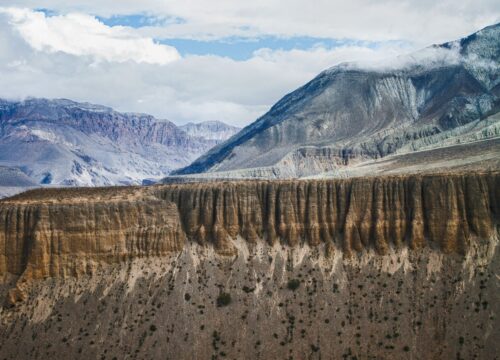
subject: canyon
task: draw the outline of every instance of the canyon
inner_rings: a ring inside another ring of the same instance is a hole
[[[488,172],[393,176],[321,180],[241,181],[159,185],[138,187],[45,189],[34,190],[0,201],[0,293],[5,304],[0,313],[0,353],[3,358],[151,358],[155,357],[172,358],[350,358],[492,358],[498,351],[498,301],[498,249],[500,209],[500,172]]]
[[[28,99],[20,102],[0,101],[0,188],[0,194],[12,195],[17,189],[43,186],[0,200],[0,359],[351,359],[495,359],[500,352],[499,294],[500,184],[500,24],[495,24],[461,39],[437,45],[378,64],[342,63],[322,72],[310,82],[280,99],[268,112],[242,130],[216,121],[181,126],[143,114],[120,113],[106,107],[67,100]]]

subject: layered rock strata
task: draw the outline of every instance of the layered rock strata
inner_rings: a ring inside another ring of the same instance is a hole
[[[499,172],[462,175],[434,175],[318,181],[257,181],[167,185],[138,188],[51,189],[31,191],[0,202],[0,298],[8,301],[0,309],[0,359],[208,359],[449,359],[495,358],[499,351],[498,254]]]
[[[428,246],[447,252],[463,253],[476,238],[487,239],[492,236],[500,218],[500,172],[479,174],[410,176],[332,180],[288,181],[253,181],[166,185],[143,188],[132,187],[71,190],[36,190],[0,202],[0,274],[13,274],[27,280],[51,277],[64,277],[90,273],[101,263],[115,263],[133,257],[163,254],[182,250],[187,240],[211,246],[221,255],[236,255],[234,240],[239,236],[251,245],[263,240],[270,245],[279,243],[294,247],[306,243],[311,246],[325,244],[327,251],[341,250],[346,257],[373,248],[378,254],[386,254],[391,247],[417,249]]]

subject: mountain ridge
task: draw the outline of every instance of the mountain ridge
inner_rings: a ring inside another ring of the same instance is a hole
[[[46,184],[91,186],[99,185],[139,184],[145,179],[158,179],[168,174],[171,170],[187,164],[220,141],[191,136],[172,122],[165,120],[159,120],[149,114],[135,113],[122,113],[105,106],[78,102],[67,99],[48,99],[28,98],[22,101],[0,100],[0,165],[19,168],[37,183]]]
[[[365,71],[366,65],[346,63],[325,70],[305,85],[286,95],[264,115],[238,133],[235,137],[215,147],[186,167],[172,172],[177,175],[236,170],[259,167],[272,167],[287,154],[304,146],[330,147],[342,152],[364,152],[369,159],[376,159],[387,155],[413,140],[458,127],[500,110],[500,74],[498,63],[500,51],[500,24],[496,24],[462,39],[439,45],[435,45],[397,59],[389,66],[380,63]]]

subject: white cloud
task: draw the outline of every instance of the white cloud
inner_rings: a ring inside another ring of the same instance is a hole
[[[17,4],[33,7],[43,7],[58,11],[61,15],[48,17],[39,12],[12,8],[0,10],[0,97],[15,98],[30,96],[54,98],[61,97],[107,105],[122,111],[144,112],[179,123],[216,119],[240,126],[253,121],[284,95],[311,79],[324,69],[345,61],[375,62],[379,66],[398,66],[409,58],[386,60],[415,48],[415,44],[451,40],[471,32],[491,22],[498,14],[498,5],[490,0],[479,3],[466,0],[459,4],[446,0],[438,5],[430,0],[414,1],[381,1],[376,3],[363,0],[348,2],[326,1],[308,2],[292,0],[285,3],[272,0],[248,2],[215,0],[209,4],[202,0],[181,1],[91,0],[84,2],[49,0],[16,0]],[[173,47],[153,43],[156,36],[204,38],[235,36],[257,36],[261,35],[341,37],[366,40],[403,39],[413,41],[412,45],[403,47],[400,42],[383,43],[374,49],[364,45],[346,45],[332,49],[320,46],[305,50],[285,50],[260,49],[244,62],[213,55],[180,57]],[[138,29],[105,26],[90,14],[107,16],[140,12],[183,18],[185,22]]]
[[[140,32],[155,37],[211,39],[232,36],[244,36],[248,37],[265,35],[284,36],[305,36],[382,41],[392,39],[410,41],[420,46],[461,37],[487,25],[500,21],[500,3],[496,0],[377,0],[317,0],[313,2],[309,0],[256,0],[251,1],[241,0],[198,0],[179,1],[157,0],[94,0],[78,1],[56,0],[3,0],[15,6],[42,7],[66,13],[78,11],[91,14],[106,16],[144,13],[160,17],[169,17],[182,18],[183,22],[143,28]]]
[[[52,52],[60,52],[80,56],[88,56],[97,61],[123,62],[128,61],[134,61],[139,63],[166,64],[180,58],[176,49],[172,47],[155,43],[151,38],[138,36],[125,27],[109,27],[98,21],[95,17],[77,13],[47,17],[44,13],[20,8],[0,8],[0,13],[7,15],[8,21],[11,25],[31,47],[39,51]]]
[[[350,68],[355,68],[373,71],[386,71],[401,70],[415,67],[434,68],[451,65],[455,65],[465,60],[460,53],[461,48],[459,42],[452,42],[450,48],[435,46],[431,46],[411,53],[380,59],[367,58],[346,64],[345,67]]]
[[[201,56],[188,56],[164,65],[129,62],[96,62],[88,57],[59,52],[52,53],[34,51],[8,23],[0,21],[0,96],[9,98],[30,96],[54,98],[61,97],[111,106],[121,111],[145,112],[180,123],[215,119],[241,126],[253,121],[283,96],[311,79],[324,69],[340,62],[370,58],[375,60],[401,53],[402,48],[386,46],[374,50],[359,46],[346,46],[330,49],[319,46],[309,50],[293,50],[289,51],[265,49],[258,50],[247,61],[238,61],[225,57],[209,55]]]

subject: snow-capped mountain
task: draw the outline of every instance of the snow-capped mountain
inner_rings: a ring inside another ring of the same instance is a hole
[[[173,172],[179,174],[214,173],[221,177],[298,177],[318,175],[326,172],[334,173],[357,164],[373,161],[398,154],[500,137],[500,122],[498,116],[492,116],[500,110],[500,24],[496,24],[460,40],[429,47],[411,54],[380,63],[344,63],[324,71],[311,81],[283,98],[271,108],[269,112],[225,142],[215,147],[187,167]],[[490,144],[489,148],[494,148],[500,157],[498,141]]]
[[[82,186],[129,184],[139,184],[146,178],[161,178],[173,170],[186,165],[216,144],[215,140],[191,136],[168,120],[158,120],[149,115],[117,112],[107,107],[63,99],[54,100],[38,99],[28,99],[24,101],[12,101],[0,100],[0,165],[17,168],[39,184],[77,185]]]
[[[228,139],[242,129],[240,128],[226,124],[220,121],[205,121],[198,123],[189,123],[178,127],[189,135],[195,137],[199,137],[206,140],[214,140],[218,142],[224,141]]]

